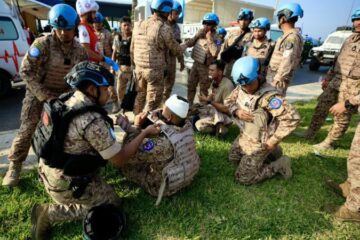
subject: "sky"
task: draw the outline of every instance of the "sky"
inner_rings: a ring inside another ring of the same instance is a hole
[[[351,21],[349,18],[349,14],[351,15],[355,9],[360,8],[360,0],[300,0],[296,1],[301,5],[304,11],[304,17],[297,22],[297,26],[302,27],[303,31],[303,34],[307,34],[312,37],[316,38],[321,37],[323,41],[328,34],[334,31],[338,26],[351,25]],[[246,0],[244,1],[276,7],[276,0]],[[296,2],[293,0],[279,0],[279,6],[287,3]]]

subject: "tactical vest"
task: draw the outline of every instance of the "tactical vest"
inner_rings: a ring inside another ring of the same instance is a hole
[[[360,78],[360,47],[359,42],[360,38],[360,34],[356,33],[353,34],[347,38],[337,59],[334,70],[336,74],[339,74],[345,77],[348,77],[355,80]]]
[[[154,19],[155,18],[151,17],[144,21],[136,22],[133,33],[134,49],[134,62],[137,67],[145,68],[158,69],[165,69],[165,49],[161,49],[159,45],[159,37],[160,29],[164,24],[162,21]]]
[[[116,57],[121,66],[125,65],[126,66],[131,66],[130,50],[131,42],[131,38],[127,39],[123,39],[121,35],[118,36],[119,43],[119,47],[116,52]]]
[[[200,166],[200,159],[196,152],[195,146],[194,133],[190,122],[186,122],[184,126],[180,129],[170,125],[166,125],[163,121],[150,117],[147,118],[152,122],[161,123],[161,134],[157,138],[165,141],[166,147],[154,145],[154,140],[148,139],[144,140],[141,149],[137,154],[143,154],[142,158],[136,155],[129,161],[130,164],[125,165],[122,169],[123,174],[129,179],[143,187],[146,192],[153,196],[157,196],[156,206],[159,204],[163,196],[169,196],[191,183],[194,177],[198,171]],[[148,153],[146,151],[153,151]],[[161,154],[156,153],[161,152]]]
[[[85,176],[93,173],[100,167],[104,166],[107,162],[98,154],[94,155],[86,154],[77,155],[64,152],[64,142],[71,122],[75,117],[88,112],[94,112],[98,113],[113,127],[112,119],[107,116],[107,112],[102,108],[96,105],[86,106],[78,108],[70,108],[65,105],[65,102],[71,97],[73,93],[62,94],[58,99],[50,101],[50,103],[45,102],[43,112],[41,116],[41,120],[38,124],[32,140],[32,146],[36,155],[40,158],[44,159],[44,163],[49,167],[63,170],[64,174],[71,177]]]
[[[205,39],[198,39],[196,42],[194,47],[193,48],[191,57],[197,62],[201,64],[205,64],[207,59],[207,51],[208,49],[207,44],[207,40]]]
[[[283,59],[283,55],[285,50],[284,44],[283,44],[286,39],[291,35],[296,35],[300,42],[300,44],[302,44],[302,40],[301,36],[297,33],[293,32],[289,32],[287,35],[283,35],[276,43],[271,59],[269,66],[269,68],[273,71],[277,71]],[[297,63],[293,63],[293,66],[298,66],[301,60],[301,58],[299,58]]]
[[[249,130],[249,124],[242,120],[238,118],[234,118],[234,122],[238,125],[241,133],[247,135],[247,137],[251,138],[255,140],[260,141],[264,143],[268,137],[272,135],[276,128],[276,121],[265,111],[259,111],[262,99],[268,97],[279,94],[274,87],[266,83],[264,83],[257,93],[253,95],[247,94],[241,90],[239,91],[245,94],[239,94],[237,99],[237,103],[240,109],[253,113],[253,115],[255,111],[258,115],[267,114],[267,116],[260,116],[261,119],[253,123],[258,125],[257,128],[262,130],[256,132],[252,132],[252,129]]]
[[[64,79],[64,77],[72,68],[76,63],[80,62],[78,58],[78,54],[77,47],[80,48],[82,47],[76,42],[74,42],[74,45],[71,50],[70,56],[65,56],[60,47],[56,41],[53,35],[47,35],[45,41],[48,46],[49,52],[45,60],[44,68],[46,68],[46,75],[42,79],[41,83],[54,94],[59,95],[70,90],[69,86]]]
[[[264,42],[258,47],[255,46],[253,41],[246,44],[245,43],[244,51],[244,55],[247,56],[251,56],[258,59],[260,62],[262,66],[267,66],[269,63],[272,53],[273,47],[274,47],[271,42],[271,38],[270,40],[267,40]]]

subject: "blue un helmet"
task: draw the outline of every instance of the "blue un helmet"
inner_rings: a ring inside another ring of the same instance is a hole
[[[249,84],[258,79],[258,75],[260,67],[259,61],[255,58],[250,56],[246,56],[239,59],[234,63],[231,75],[235,84],[240,85],[245,85]]]
[[[151,5],[151,9],[155,11],[166,13],[170,13],[172,9],[173,5],[173,0],[152,0]]]
[[[263,18],[258,18],[253,21],[249,26],[251,28],[257,28],[264,29],[267,30],[265,31],[270,30],[270,25],[271,25],[270,21],[266,18],[262,17]]]
[[[104,18],[102,14],[100,12],[96,12],[96,16],[94,20],[94,23],[103,23]]]
[[[51,26],[55,29],[60,29],[58,28],[65,29],[75,29],[78,25],[80,21],[79,17],[75,10],[69,5],[65,4],[56,4],[56,5],[52,7],[48,14],[48,18]]]
[[[221,27],[217,29],[217,34],[226,36],[227,32],[225,28]]]
[[[176,0],[173,1],[172,11],[174,11],[178,12],[179,15],[181,15],[182,11],[182,5]]]
[[[77,88],[84,82],[88,81],[97,86],[98,87],[103,86],[107,87],[108,86],[113,86],[114,84],[114,75],[109,72],[106,68],[98,64],[91,62],[87,61],[83,61],[74,66],[72,69],[64,78],[69,85],[73,88]]]
[[[352,22],[356,20],[360,19],[360,8],[359,8],[355,10],[351,17]]]
[[[218,18],[217,14],[213,13],[206,13],[203,18],[202,23],[202,24],[209,25],[218,25],[220,23],[219,16]]]
[[[277,12],[277,17],[280,18],[281,16],[285,16],[286,20],[287,21],[292,18],[298,17],[302,18],[304,13],[303,14],[303,10],[299,4],[295,3],[289,3],[280,7],[278,11]]]
[[[240,9],[240,12],[239,12],[237,20],[248,20],[252,21],[254,17],[253,15],[253,11],[249,9],[244,8]]]

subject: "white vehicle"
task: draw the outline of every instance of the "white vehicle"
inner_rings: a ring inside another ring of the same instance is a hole
[[[342,46],[347,37],[349,37],[352,33],[352,27],[338,27],[337,30],[329,35],[321,46],[312,48],[309,54],[311,59],[310,61],[309,68],[312,72],[318,70],[320,66],[331,66],[334,62],[339,53]]]
[[[11,82],[17,82],[21,81],[18,74],[21,63],[24,56],[29,47],[25,33],[19,20],[17,16],[3,0],[0,0],[0,97],[4,96],[10,91],[12,86]]]

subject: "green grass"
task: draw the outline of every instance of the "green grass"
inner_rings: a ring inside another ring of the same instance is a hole
[[[322,210],[325,205],[340,205],[345,201],[323,185],[324,181],[330,178],[340,182],[346,179],[346,159],[354,132],[358,116],[355,116],[350,129],[334,151],[326,151],[327,158],[320,158],[313,155],[311,145],[322,140],[325,136],[332,122],[327,122],[314,141],[304,141],[294,136],[287,137],[281,145],[285,153],[292,158],[294,177],[287,181],[278,176],[253,186],[242,186],[234,182],[234,168],[227,160],[228,151],[238,132],[237,127],[232,127],[229,135],[223,140],[200,134],[196,136],[198,152],[202,160],[201,168],[192,185],[170,198],[164,198],[159,207],[154,206],[155,200],[142,190],[119,175],[117,170],[109,166],[104,170],[107,181],[114,186],[118,194],[124,198],[125,208],[130,218],[129,233],[129,239],[360,239],[360,230],[359,225],[350,223],[340,224],[329,214]],[[25,239],[29,236],[30,228],[30,207],[35,203],[52,202],[38,181],[36,171],[32,171],[23,175],[20,186],[14,189],[0,188],[0,239]],[[81,222],[59,224],[54,227],[52,233],[52,239],[81,239]],[[300,128],[305,129],[309,122],[316,102],[295,104],[303,117]]]

